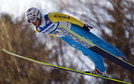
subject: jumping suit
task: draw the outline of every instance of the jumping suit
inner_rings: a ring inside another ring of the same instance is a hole
[[[92,51],[87,48],[88,46],[86,43],[87,42],[81,41],[80,42],[79,37],[82,38],[87,39],[85,40],[89,41],[98,46],[109,52],[118,57],[121,56],[122,56],[126,59],[125,57],[117,48],[106,42],[92,33],[93,32],[87,31],[82,28],[84,24],[80,21],[72,17],[61,13],[54,12],[52,13],[47,14],[43,16],[42,15],[41,25],[40,25],[34,29],[36,30],[34,31],[47,34],[55,36],[57,36],[63,40],[71,46],[78,50],[79,50],[86,56],[94,63],[96,69],[97,68],[102,74],[105,70],[104,63],[102,57],[98,54]],[[71,31],[74,32],[76,36],[77,33],[78,38],[77,36],[77,40],[75,36],[73,38],[71,35],[72,35],[71,32],[69,32]],[[67,29],[71,30],[66,32],[65,30],[64,32],[64,27],[69,28]],[[63,31],[63,32],[60,31],[61,27]],[[85,46],[83,46],[84,44]],[[85,47],[86,45],[87,47]]]

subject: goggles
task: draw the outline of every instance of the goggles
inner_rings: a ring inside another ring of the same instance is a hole
[[[26,20],[30,23],[35,22],[37,18],[38,17],[33,16],[27,19],[29,20]]]

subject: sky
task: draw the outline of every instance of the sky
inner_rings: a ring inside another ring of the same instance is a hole
[[[55,9],[51,7],[51,3],[52,5],[51,0],[0,0],[0,14],[3,13],[7,13],[11,15],[12,17],[13,15],[13,19],[14,18],[18,17],[17,18],[22,16],[26,13],[24,12],[31,7],[38,7],[40,9],[44,10],[46,12],[52,11]]]

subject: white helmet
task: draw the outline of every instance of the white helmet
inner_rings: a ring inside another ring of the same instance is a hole
[[[25,16],[26,14],[26,20],[30,23],[35,22],[37,18],[40,20],[41,20],[42,16],[40,10],[36,8],[33,7],[27,10]]]

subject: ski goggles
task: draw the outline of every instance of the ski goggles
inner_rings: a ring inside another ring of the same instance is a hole
[[[31,17],[29,17],[27,21],[30,23],[35,22],[37,18],[38,17],[33,16]]]

